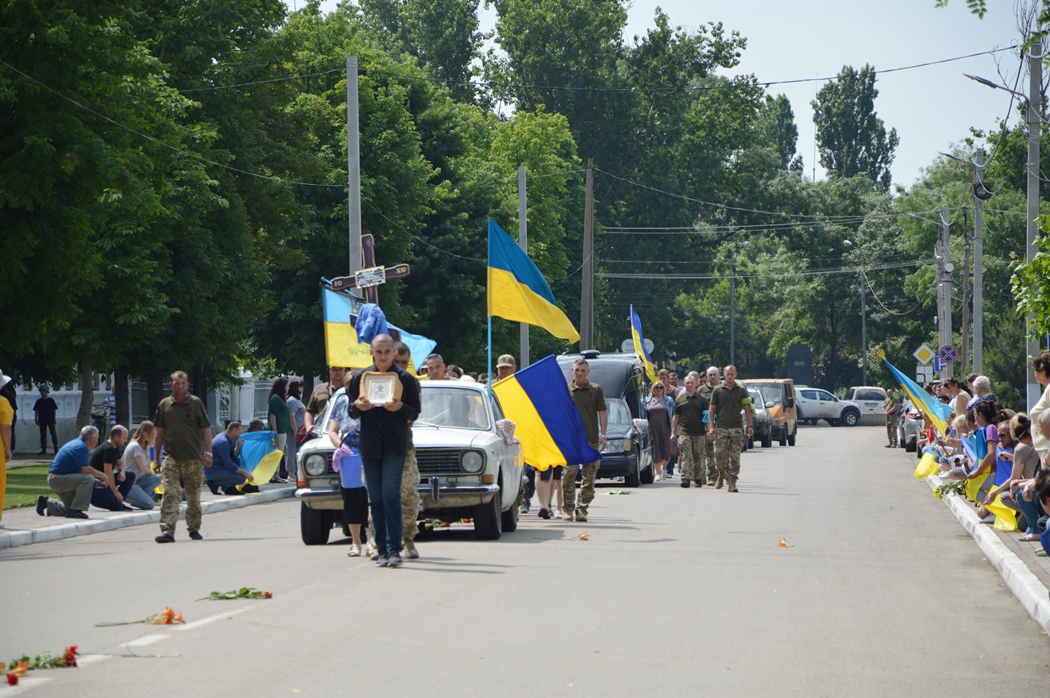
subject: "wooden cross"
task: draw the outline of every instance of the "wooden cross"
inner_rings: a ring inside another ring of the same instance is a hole
[[[365,234],[361,238],[363,268],[360,272],[372,272],[381,278],[376,285],[370,285],[364,288],[366,302],[378,305],[377,285],[384,283],[389,279],[404,278],[410,276],[410,266],[406,264],[399,264],[388,268],[375,266],[374,241],[372,234]],[[331,289],[338,292],[350,288],[356,288],[358,283],[357,276],[335,277],[331,281]]]

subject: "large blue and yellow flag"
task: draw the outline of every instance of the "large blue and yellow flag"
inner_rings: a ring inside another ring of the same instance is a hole
[[[585,464],[599,461],[602,455],[588,444],[582,420],[569,392],[566,380],[559,367],[555,358],[551,355],[508,377],[495,383],[493,389],[507,418],[515,423],[515,436],[522,442],[526,462],[539,470],[545,470],[551,466]]]
[[[373,362],[368,345],[359,343],[357,334],[350,320],[350,315],[356,310],[351,296],[324,289],[323,293],[324,325],[327,365],[351,368],[368,368]],[[436,346],[436,342],[423,336],[412,334],[400,328],[389,325],[400,332],[401,340],[409,347],[412,358],[412,368],[422,366],[426,359]]]
[[[646,373],[650,380],[654,383],[658,381],[658,377],[650,356],[644,345],[644,338],[640,319],[631,304],[630,309],[630,314],[631,330],[636,353],[643,361]]]
[[[283,451],[274,448],[271,442],[274,437],[274,431],[261,431],[257,432],[244,432],[241,437],[244,442],[240,452],[238,460],[241,467],[253,474],[253,484],[260,485],[269,482],[277,471],[283,457]],[[236,488],[241,491],[247,483],[243,483]]]
[[[942,403],[931,396],[913,381],[901,372],[884,358],[884,362],[909,398],[916,409],[920,410],[930,421],[942,436],[946,436],[948,428],[947,420],[952,411],[951,405]]]
[[[566,339],[573,343],[578,342],[581,336],[566,315],[557,305],[550,288],[539,269],[518,245],[493,219],[489,217],[488,244],[488,315],[542,327],[556,337]]]

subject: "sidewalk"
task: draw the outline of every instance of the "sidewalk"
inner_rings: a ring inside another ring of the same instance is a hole
[[[1023,532],[1007,532],[996,530],[991,524],[984,524],[978,519],[975,506],[966,498],[950,494],[943,501],[975,541],[991,563],[999,572],[1008,587],[1034,619],[1045,631],[1050,632],[1050,558],[1036,554],[1043,550],[1038,540],[1031,542],[1017,540]],[[932,490],[943,483],[937,476],[930,476],[925,480]]]
[[[159,504],[151,511],[113,512],[92,508],[87,512],[91,519],[85,520],[38,516],[34,507],[5,510],[3,520],[4,529],[0,529],[0,549],[10,548],[92,534],[132,526],[160,523],[160,508]],[[206,488],[201,492],[202,510],[205,515],[242,507],[270,502],[294,496],[295,486],[279,484],[267,484],[261,486],[259,493],[233,496],[213,495]],[[39,464],[38,460],[31,459],[19,466],[17,457],[13,462],[14,467]],[[186,504],[180,504],[179,519],[185,519]],[[40,494],[54,494],[48,491]]]

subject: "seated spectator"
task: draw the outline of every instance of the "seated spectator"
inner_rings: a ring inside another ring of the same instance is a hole
[[[985,400],[979,400],[974,407],[975,416],[978,429],[984,432],[984,436],[987,447],[987,452],[975,469],[968,475],[966,479],[976,479],[982,477],[990,471],[997,457],[997,449],[999,442],[998,430],[995,420],[997,412],[993,401]]]
[[[1020,540],[1032,541],[1038,537],[1037,523],[1040,517],[1037,503],[1018,495],[1017,491],[1025,481],[1033,480],[1039,468],[1039,457],[1032,444],[1031,423],[1027,415],[1022,413],[1014,416],[1009,423],[1009,428],[1016,442],[1012,458],[1012,469],[1006,482],[990,492],[985,504],[994,501],[995,495],[1002,494],[1002,502],[1007,506],[1021,512],[1024,516],[1026,527],[1026,533]]]
[[[48,483],[51,489],[58,495],[59,499],[49,498],[45,495],[39,495],[36,510],[40,516],[63,516],[76,519],[88,519],[86,511],[89,507],[93,491],[97,483],[108,485],[105,474],[91,467],[90,462],[91,449],[98,443],[99,434],[98,429],[92,426],[87,426],[82,429],[78,438],[67,443],[58,451],[49,470]]]
[[[230,421],[224,432],[213,438],[212,449],[213,466],[205,471],[206,483],[213,494],[237,495],[243,493],[259,492],[259,488],[253,484],[246,484],[239,492],[236,487],[245,483],[252,483],[254,479],[250,472],[240,467],[238,458],[244,442],[240,439],[242,428],[240,421]]]
[[[963,385],[958,378],[953,377],[946,380],[946,386],[949,393],[952,397],[952,401],[954,412],[957,417],[965,414],[966,410],[966,406],[971,398],[970,394],[963,389]]]
[[[91,453],[90,464],[94,469],[104,473],[106,481],[105,485],[94,489],[91,498],[91,505],[101,509],[112,511],[132,510],[124,502],[135,481],[135,474],[127,472],[122,463],[121,453],[128,436],[127,429],[120,425],[115,425],[110,430],[109,438],[101,444]]]
[[[973,409],[979,401],[989,400],[994,403],[996,399],[995,395],[991,392],[990,381],[987,376],[979,375],[973,380],[974,395],[967,404],[967,410]]]
[[[128,473],[135,476],[134,483],[125,497],[125,502],[134,507],[145,510],[152,510],[155,505],[155,490],[161,481],[161,476],[152,470],[149,455],[149,448],[153,441],[155,432],[154,424],[150,420],[146,420],[141,423],[132,436],[124,453],[123,460],[123,466]]]
[[[1041,413],[1050,408],[1050,352],[1044,352],[1035,358],[1032,362],[1033,369],[1037,382],[1045,386],[1040,398],[1032,408],[1030,414],[1030,419],[1034,424],[1038,424]],[[1041,457],[1045,457],[1050,451],[1050,444],[1037,428],[1033,432],[1033,444]]]

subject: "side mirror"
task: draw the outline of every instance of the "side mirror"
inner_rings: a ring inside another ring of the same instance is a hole
[[[767,401],[764,405],[766,409],[770,409],[774,407],[775,405],[776,404],[771,401]]]
[[[788,397],[786,403],[786,407],[789,408],[794,408],[795,406],[795,398],[793,397]]]
[[[839,402],[839,399],[837,397],[833,397],[833,401],[835,402]]]

